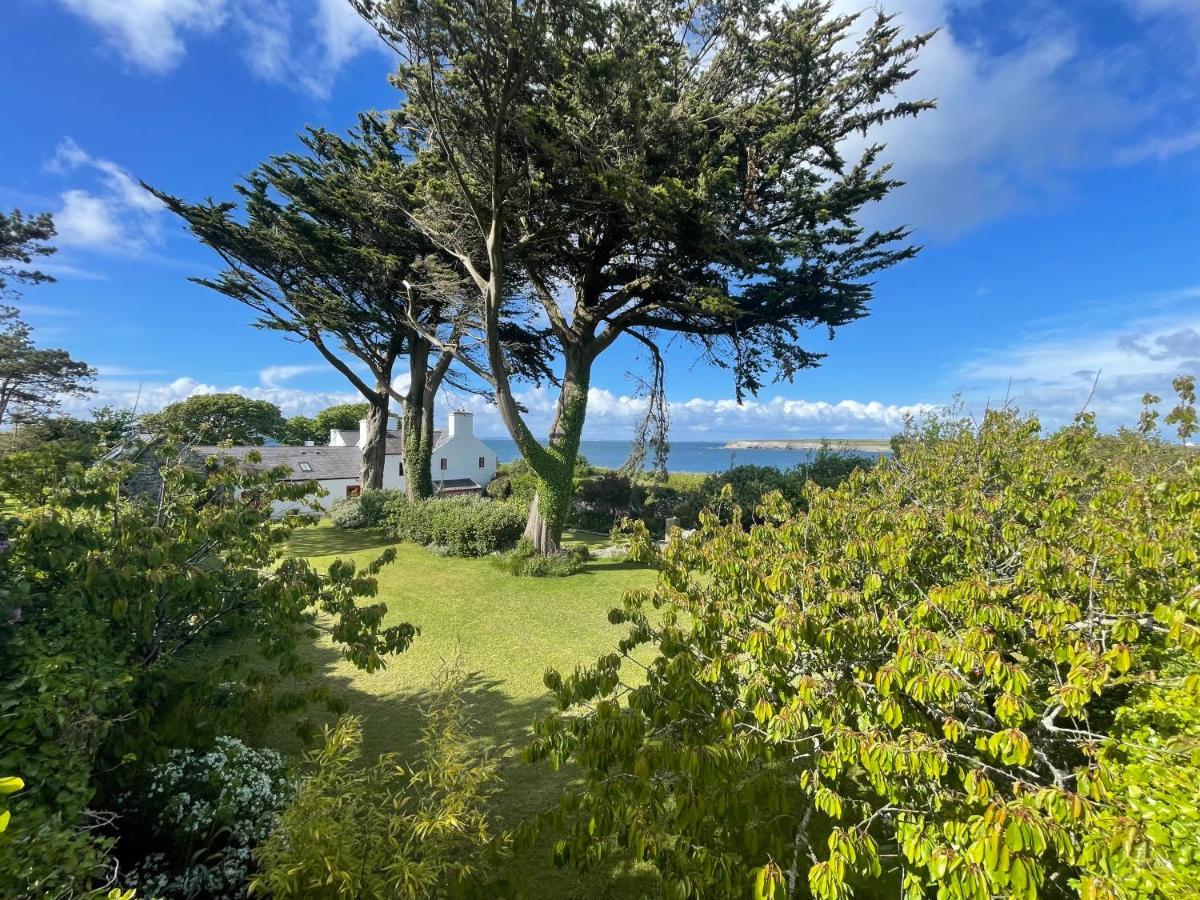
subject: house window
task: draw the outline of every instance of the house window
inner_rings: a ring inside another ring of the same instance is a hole
[[[299,469],[303,472],[312,472],[313,468],[311,464],[305,461],[301,461],[299,464]]]
[[[440,469],[443,471],[447,470],[447,459],[442,457],[439,461],[440,465]]]
[[[398,476],[404,476],[404,463],[401,459],[398,464]]]
[[[486,464],[486,459],[483,455],[478,458],[478,464],[479,468],[485,468]]]
[[[346,485],[345,494],[347,498],[356,497],[361,494],[361,486],[356,484],[354,485]]]

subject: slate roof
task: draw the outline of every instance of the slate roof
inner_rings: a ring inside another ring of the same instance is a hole
[[[240,460],[253,450],[261,456],[261,461],[246,466],[253,471],[264,471],[286,464],[291,470],[291,474],[284,480],[294,481],[348,479],[355,480],[359,478],[362,459],[361,451],[355,446],[343,447],[317,446],[237,446],[228,448],[201,445],[191,448],[193,453],[201,457],[216,456],[232,456]],[[305,463],[311,470],[307,472],[301,463]]]
[[[404,451],[404,447],[403,434],[402,430],[389,430],[387,434],[386,443],[386,455],[401,455]],[[435,430],[433,434],[433,449],[437,449],[444,441],[448,436],[443,431]],[[354,441],[357,442],[357,436]]]
[[[435,481],[435,487],[439,493],[449,493],[467,491],[482,491],[482,486],[470,478],[461,478],[459,479],[447,479],[440,481]]]

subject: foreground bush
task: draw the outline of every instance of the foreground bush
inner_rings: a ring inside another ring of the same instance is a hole
[[[276,817],[293,795],[291,774],[281,753],[250,748],[236,738],[221,735],[207,751],[178,750],[151,771],[146,783],[123,799],[121,821],[124,843],[136,844],[140,859],[127,882],[148,898],[243,898],[253,867],[252,850],[270,834]]]
[[[566,577],[582,571],[591,554],[585,545],[562,548],[554,554],[546,555],[539,553],[533,543],[525,538],[521,538],[513,550],[498,557],[495,562],[499,568],[513,575],[532,577]]]
[[[683,497],[672,514],[680,518],[686,528],[698,525],[700,510],[708,510],[727,522],[736,510],[740,514],[742,524],[748,526],[756,520],[756,510],[768,494],[778,491],[790,504],[803,507],[805,489],[810,484],[828,488],[836,487],[856,471],[868,469],[875,464],[875,459],[855,454],[838,452],[825,447],[818,451],[810,461],[787,469],[758,465],[742,465],[707,476],[690,496]]]
[[[340,500],[333,505],[330,511],[331,522],[336,527],[344,529],[355,529],[376,527],[384,524],[391,505],[404,499],[404,493],[397,490],[369,490],[356,497]]]
[[[963,422],[940,422],[936,441],[912,433],[895,460],[853,475],[836,490],[805,489],[806,514],[796,515],[776,494],[760,509],[750,530],[705,513],[700,534],[657,550],[642,532],[634,551],[662,570],[656,589],[630,592],[612,619],[631,628],[617,652],[566,679],[551,670],[546,678],[564,712],[541,721],[530,756],[580,766],[587,784],[564,801],[560,859],[593,863],[617,846],[656,865],[671,896],[883,896],[973,898],[1079,895],[1088,898],[1197,896],[1200,870],[1195,854],[1198,666],[1200,651],[1200,457],[1159,453],[1160,443],[1134,433],[1103,442],[1088,419],[1045,439],[1035,420],[993,411],[978,430]],[[625,679],[622,658],[647,643],[656,652],[648,667]],[[1186,394],[1176,422],[1195,421]]]
[[[485,848],[492,840],[484,804],[495,786],[495,763],[472,750],[460,675],[450,671],[441,681],[446,686],[425,715],[420,765],[410,770],[392,754],[381,756],[372,767],[360,765],[362,729],[359,719],[345,716],[326,735],[323,748],[310,757],[314,772],[303,782],[295,802],[282,815],[276,829],[256,853],[262,870],[252,883],[252,892],[279,898],[379,898],[425,898],[445,895],[445,890],[483,873]]]
[[[340,560],[321,573],[303,560],[284,556],[284,544],[296,523],[270,521],[271,500],[300,500],[312,485],[281,483],[281,471],[249,473],[230,460],[216,461],[204,472],[161,447],[150,478],[137,463],[99,463],[87,469],[74,465],[49,486],[39,505],[22,507],[0,530],[0,772],[19,774],[29,787],[7,798],[13,821],[0,836],[0,884],[9,896],[85,897],[110,875],[114,840],[120,845],[119,799],[152,767],[178,748],[206,748],[217,734],[242,733],[326,694],[327,686],[303,684],[316,667],[300,653],[305,639],[326,627],[346,660],[371,671],[408,645],[416,631],[409,625],[384,626],[385,605],[368,602],[376,590],[375,572],[395,554],[386,553],[363,570]],[[149,483],[155,488],[143,494],[131,488]],[[122,871],[138,861],[125,856]]]
[[[386,523],[398,539],[438,548],[447,555],[471,557],[487,555],[514,547],[525,527],[526,510],[513,502],[497,501],[476,497],[456,497],[413,501],[397,498],[388,503]]]

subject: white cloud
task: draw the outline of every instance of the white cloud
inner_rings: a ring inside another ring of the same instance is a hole
[[[340,69],[364,51],[381,46],[375,33],[358,15],[347,0],[111,0],[59,0],[69,10],[97,27],[124,59],[142,69],[159,75],[171,71],[183,60],[188,40],[220,32],[237,34],[242,43],[242,54],[250,70],[261,79],[294,87],[319,98],[326,98]]]
[[[84,150],[69,136],[60,142],[46,168],[49,172],[64,176],[90,172],[96,182],[92,189],[72,188],[61,193],[62,206],[54,214],[59,246],[137,254],[160,241],[160,215],[164,208],[160,202],[140,186],[127,170],[111,160],[92,156]]]
[[[1117,161],[1126,164],[1135,164],[1147,160],[1162,161],[1200,148],[1200,128],[1190,132],[1147,139],[1118,152]]]
[[[1020,408],[1036,413],[1052,424],[1063,424],[1084,406],[1096,385],[1088,407],[1104,427],[1135,424],[1142,396],[1148,391],[1170,399],[1172,377],[1181,374],[1200,374],[1200,310],[1196,309],[1195,297],[1200,293],[1192,289],[1150,299],[1142,308],[1178,304],[1184,308],[1085,333],[1076,328],[1069,331],[1049,332],[1013,346],[991,349],[958,370],[973,404],[988,399],[997,406],[1006,396]]]
[[[276,365],[263,368],[259,372],[259,379],[264,386],[273,388],[282,387],[284,383],[301,375],[321,371],[327,371],[327,367],[319,365]]]
[[[904,405],[846,399],[833,402],[777,396],[740,404],[728,399],[696,398],[670,401],[671,437],[676,440],[723,440],[742,438],[888,437],[902,428],[907,415],[917,416],[937,408],[924,402]],[[627,440],[646,409],[644,398],[614,393],[601,387],[590,389],[584,439]],[[468,408],[477,415],[476,429],[481,435],[503,437],[507,435],[496,408],[479,397],[443,394],[439,399],[439,409]],[[518,393],[517,399],[528,411],[525,417],[536,435],[546,436],[552,421],[557,397],[555,391],[541,388]]]
[[[349,61],[373,47],[383,49],[376,34],[358,15],[347,0],[316,0],[315,6],[301,11],[296,4],[279,0],[259,0],[255,3],[242,2],[233,20],[244,39],[243,55],[252,72],[264,80],[296,87],[318,98],[327,97],[339,72]]]
[[[696,398],[671,402],[672,439],[679,440],[725,440],[742,437],[751,438],[888,437],[903,427],[905,417],[933,410],[935,406],[923,403],[902,405],[846,400],[832,402],[775,397],[739,405],[731,400]],[[232,393],[277,404],[285,416],[312,415],[330,405],[362,401],[354,390],[310,390],[287,386],[288,379],[325,367],[298,365],[271,366],[261,370],[259,385],[218,385],[187,376],[158,382],[137,377],[163,374],[158,370],[101,365],[96,394],[85,398],[64,398],[64,410],[79,415],[96,406],[110,405],[152,412],[197,394]],[[595,388],[590,391],[585,439],[628,439],[644,411],[644,399]],[[445,391],[438,398],[438,417],[443,417],[449,409],[466,408],[477,414],[476,433],[491,437],[508,437],[495,406],[480,397]],[[527,420],[538,436],[547,434],[555,408],[556,392],[542,388],[519,393],[518,398],[527,409]],[[397,389],[404,390],[408,375],[396,378]]]
[[[1163,64],[1149,30],[1127,45],[1102,49],[1087,41],[1077,24],[1055,5],[1032,5],[1018,18],[997,18],[991,42],[968,31],[963,23],[975,0],[881,0],[884,10],[894,12],[907,35],[940,29],[917,59],[918,73],[904,89],[904,97],[935,99],[938,106],[915,119],[889,123],[869,137],[888,143],[886,159],[894,164],[893,174],[907,183],[872,214],[888,224],[903,221],[934,235],[949,237],[1008,212],[1057,201],[1070,190],[1069,174],[1074,171],[1173,156],[1197,149],[1193,118],[1174,128],[1170,110],[1191,109],[1191,99],[1180,89],[1155,94],[1140,81],[1145,70]],[[1200,9],[1197,0],[1136,0],[1157,23],[1171,6]],[[850,13],[872,8],[862,0],[837,0],[838,12]],[[1161,133],[1149,142],[1143,133],[1152,121]]]
[[[185,34],[203,35],[211,33],[220,27],[225,19],[225,0],[59,0],[67,9],[89,22],[101,31],[109,45],[127,61],[150,72],[161,74],[173,69],[185,54]]]
[[[112,367],[113,377],[107,377],[103,372],[95,383],[96,393],[84,398],[67,398],[63,405],[63,410],[80,416],[93,408],[106,405],[136,409],[140,413],[152,412],[195,395],[219,393],[237,393],[252,399],[267,400],[279,406],[285,416],[313,413],[330,405],[360,401],[361,397],[354,391],[312,391],[264,385],[250,386],[236,385],[220,386],[189,377],[181,377],[165,382],[133,380],[137,370]]]
[[[129,247],[128,239],[114,211],[106,200],[94,196],[83,190],[73,189],[62,193],[63,206],[54,214],[58,240],[61,245],[95,248]]]

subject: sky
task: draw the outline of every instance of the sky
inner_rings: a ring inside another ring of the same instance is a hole
[[[879,224],[908,223],[922,249],[916,258],[878,276],[870,316],[836,331],[810,333],[805,345],[828,354],[823,364],[738,406],[728,372],[706,366],[686,343],[670,346],[666,383],[675,440],[890,435],[912,414],[960,400],[973,415],[1008,401],[1054,425],[1069,421],[1086,404],[1105,428],[1134,423],[1144,391],[1168,395],[1172,375],[1200,372],[1200,0],[888,0],[883,5],[910,32],[939,29],[921,57],[911,96],[936,98],[938,109],[879,133],[903,187],[869,214]],[[105,403],[150,411],[198,392],[231,391],[276,402],[288,416],[358,399],[351,387],[310,348],[253,327],[250,310],[186,279],[218,272],[215,257],[136,184],[140,179],[187,199],[229,199],[234,184],[268,156],[297,149],[296,133],[309,124],[344,130],[361,110],[393,108],[399,99],[386,78],[395,61],[344,0],[6,0],[0,13],[0,207],[54,213],[59,251],[46,267],[57,283],[25,289],[18,303],[41,345],[62,347],[98,368],[97,394],[65,405],[74,414]],[[646,369],[635,345],[618,344],[596,364],[585,439],[625,438],[641,412],[633,373]],[[450,394],[441,405],[473,408],[481,435],[503,435],[498,416],[478,398]],[[522,394],[535,426],[547,426],[555,397],[535,389]],[[839,12],[863,9],[862,0],[834,0]]]

